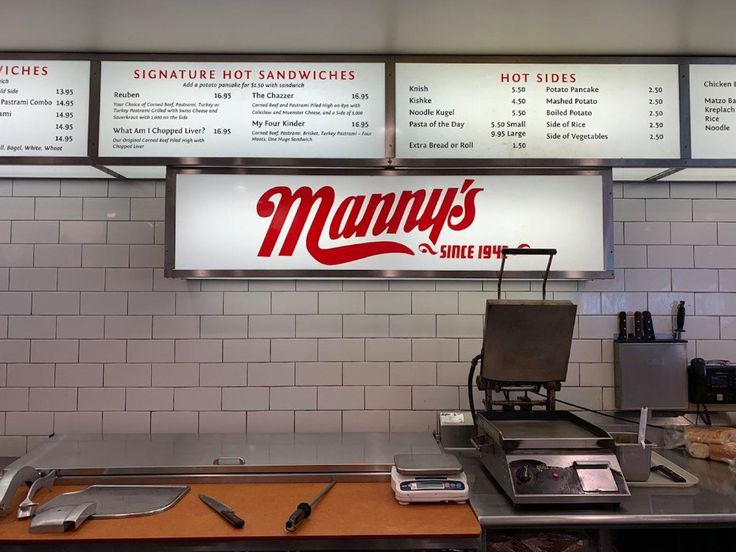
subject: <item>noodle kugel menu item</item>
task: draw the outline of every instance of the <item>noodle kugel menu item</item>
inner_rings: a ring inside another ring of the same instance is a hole
[[[99,153],[101,157],[255,157],[332,158],[381,158],[385,156],[385,68],[383,63],[279,62],[116,62],[102,62],[101,77]]]
[[[396,157],[401,158],[481,158],[640,159],[676,159],[680,157],[679,92],[678,66],[674,64],[571,64],[399,63],[396,67]]]
[[[690,65],[690,106],[692,157],[698,159],[732,159],[736,157],[736,65],[717,65]]]
[[[88,126],[90,71],[90,61],[63,60],[0,60],[0,157],[86,157],[88,146]]]

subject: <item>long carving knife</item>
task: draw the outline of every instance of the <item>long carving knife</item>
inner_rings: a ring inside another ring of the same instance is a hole
[[[213,498],[203,494],[199,494],[199,498],[203,502],[236,528],[242,528],[245,524],[245,520],[237,516],[232,508],[221,502]]]

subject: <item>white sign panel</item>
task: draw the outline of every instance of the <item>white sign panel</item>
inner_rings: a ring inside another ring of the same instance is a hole
[[[736,65],[690,65],[690,106],[692,157],[698,159],[736,159]]]
[[[400,158],[560,158],[627,159],[680,158],[678,65],[540,64],[439,64],[401,63],[396,65],[396,156]]]
[[[105,157],[200,157],[381,158],[385,156],[385,72],[383,63],[327,63],[307,62],[259,63],[231,62],[103,62],[101,77],[99,155]]]
[[[390,275],[400,271],[431,271],[433,275],[456,271],[489,271],[499,269],[502,247],[556,248],[558,252],[553,263],[553,271],[605,271],[602,175],[485,175],[481,176],[271,175],[177,174],[175,184],[175,226],[174,269],[192,271],[223,270],[254,271],[380,271]],[[509,271],[543,270],[547,260],[529,256],[515,257]]]
[[[88,146],[88,126],[90,71],[90,61],[30,60],[0,60],[0,157],[86,157]]]

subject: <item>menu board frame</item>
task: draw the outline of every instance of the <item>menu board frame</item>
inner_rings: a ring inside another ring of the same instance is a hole
[[[397,171],[390,169],[283,169],[273,170],[258,168],[214,167],[202,168],[168,167],[166,182],[164,274],[167,278],[205,279],[210,278],[280,278],[361,279],[457,279],[461,278],[484,279],[498,278],[498,270],[477,271],[366,270],[339,269],[319,270],[240,270],[223,269],[193,270],[176,269],[176,187],[177,175],[205,174],[220,175],[327,175],[331,176],[352,175],[376,175],[400,179],[404,176],[439,175],[477,176],[486,175],[568,175],[601,176],[602,194],[602,227],[604,262],[604,269],[600,271],[557,271],[553,269],[549,274],[550,279],[572,279],[576,280],[614,278],[613,241],[613,193],[612,168],[582,169],[486,169],[464,170],[442,169],[410,169]],[[543,262],[540,261],[540,270],[530,271],[513,270],[513,263],[509,263],[509,270],[504,270],[504,276],[514,279],[540,279],[544,278]]]
[[[214,55],[146,55],[110,54],[101,56],[97,61],[97,112],[95,116],[94,134],[90,135],[90,153],[100,164],[119,165],[205,165],[269,166],[278,167],[287,166],[366,166],[383,167],[390,163],[393,153],[393,139],[394,133],[392,113],[388,106],[389,98],[393,98],[393,79],[389,83],[388,72],[388,64],[385,56],[361,55],[233,55],[226,54]],[[100,126],[99,97],[101,86],[101,63],[114,61],[133,62],[222,62],[245,63],[294,63],[298,62],[343,63],[375,63],[384,65],[385,130],[384,149],[384,156],[375,158],[338,158],[244,157],[148,157],[100,156],[98,143]]]
[[[692,111],[690,92],[691,85],[690,76],[690,65],[731,65],[736,66],[736,57],[720,57],[694,56],[692,57],[687,57],[687,62],[684,69],[684,79],[687,88],[684,100],[681,92],[681,107],[687,111],[687,117],[686,121],[681,119],[681,128],[687,132],[688,147],[692,145],[691,129],[691,120],[690,115]],[[699,168],[708,167],[736,167],[736,159],[732,158],[696,158],[692,157],[692,151],[689,149],[687,158],[683,167],[695,167]]]
[[[608,166],[625,167],[629,166],[644,167],[684,167],[689,158],[690,146],[689,119],[689,83],[687,77],[688,62],[681,57],[669,56],[471,56],[434,56],[406,55],[392,57],[392,73],[396,73],[396,64],[404,63],[479,64],[537,64],[548,65],[571,64],[612,65],[677,65],[679,80],[678,100],[680,153],[679,157],[650,159],[646,158],[468,158],[460,159],[436,157],[430,158],[394,158],[395,166],[424,167],[440,164],[451,167],[460,166],[466,167],[483,166],[514,167],[603,167]],[[687,120],[687,128],[682,122]]]
[[[39,61],[43,60],[54,61],[90,61],[89,97],[87,131],[87,140],[86,155],[82,156],[14,156],[0,157],[0,164],[17,165],[91,165],[104,172],[111,173],[106,168],[96,165],[97,161],[91,154],[91,145],[92,133],[97,123],[97,111],[99,107],[99,75],[95,73],[96,66],[93,57],[88,54],[60,53],[0,53],[0,59],[24,61]]]
[[[590,168],[611,166],[622,167],[668,167],[675,170],[690,167],[736,167],[736,159],[694,159],[691,154],[690,89],[689,68],[690,64],[707,65],[736,65],[736,57],[694,56],[572,56],[398,55],[366,54],[302,55],[172,54],[86,53],[35,52],[31,53],[0,52],[0,58],[11,60],[78,60],[90,62],[88,134],[87,155],[78,157],[28,156],[0,157],[0,165],[90,165],[117,178],[123,178],[106,165],[136,166],[187,165],[269,167],[370,167],[380,168],[403,167],[557,167]],[[384,63],[385,72],[385,157],[368,159],[332,158],[300,158],[156,157],[100,157],[98,148],[100,104],[101,66],[102,61],[243,62],[341,62]],[[679,90],[680,157],[669,159],[628,158],[624,159],[562,158],[484,158],[450,159],[438,157],[419,159],[395,158],[395,68],[397,63],[562,64],[668,64],[679,65]]]

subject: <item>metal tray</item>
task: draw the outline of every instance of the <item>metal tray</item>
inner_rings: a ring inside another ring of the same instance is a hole
[[[163,485],[93,485],[85,489],[62,494],[55,497],[42,505],[37,512],[38,516],[45,511],[64,506],[74,506],[85,503],[95,503],[97,507],[93,517],[99,519],[151,515],[167,510],[176,504],[190,490],[189,486]]]
[[[438,475],[450,475],[457,474],[462,472],[462,466],[456,457],[450,454],[399,454],[394,456],[394,460],[397,471],[403,475],[421,476]]]
[[[696,476],[675,463],[662,456],[656,452],[652,452],[651,459],[651,466],[659,465],[663,465],[669,468],[684,478],[686,482],[676,482],[656,472],[650,472],[650,476],[646,481],[628,482],[629,487],[648,487],[678,489],[692,487],[698,484],[701,480]]]
[[[602,448],[614,450],[615,444],[610,434],[597,426],[578,417],[568,411],[542,411],[520,412],[487,411],[479,413],[477,419],[479,425],[485,433],[505,450],[524,449],[581,449]]]

